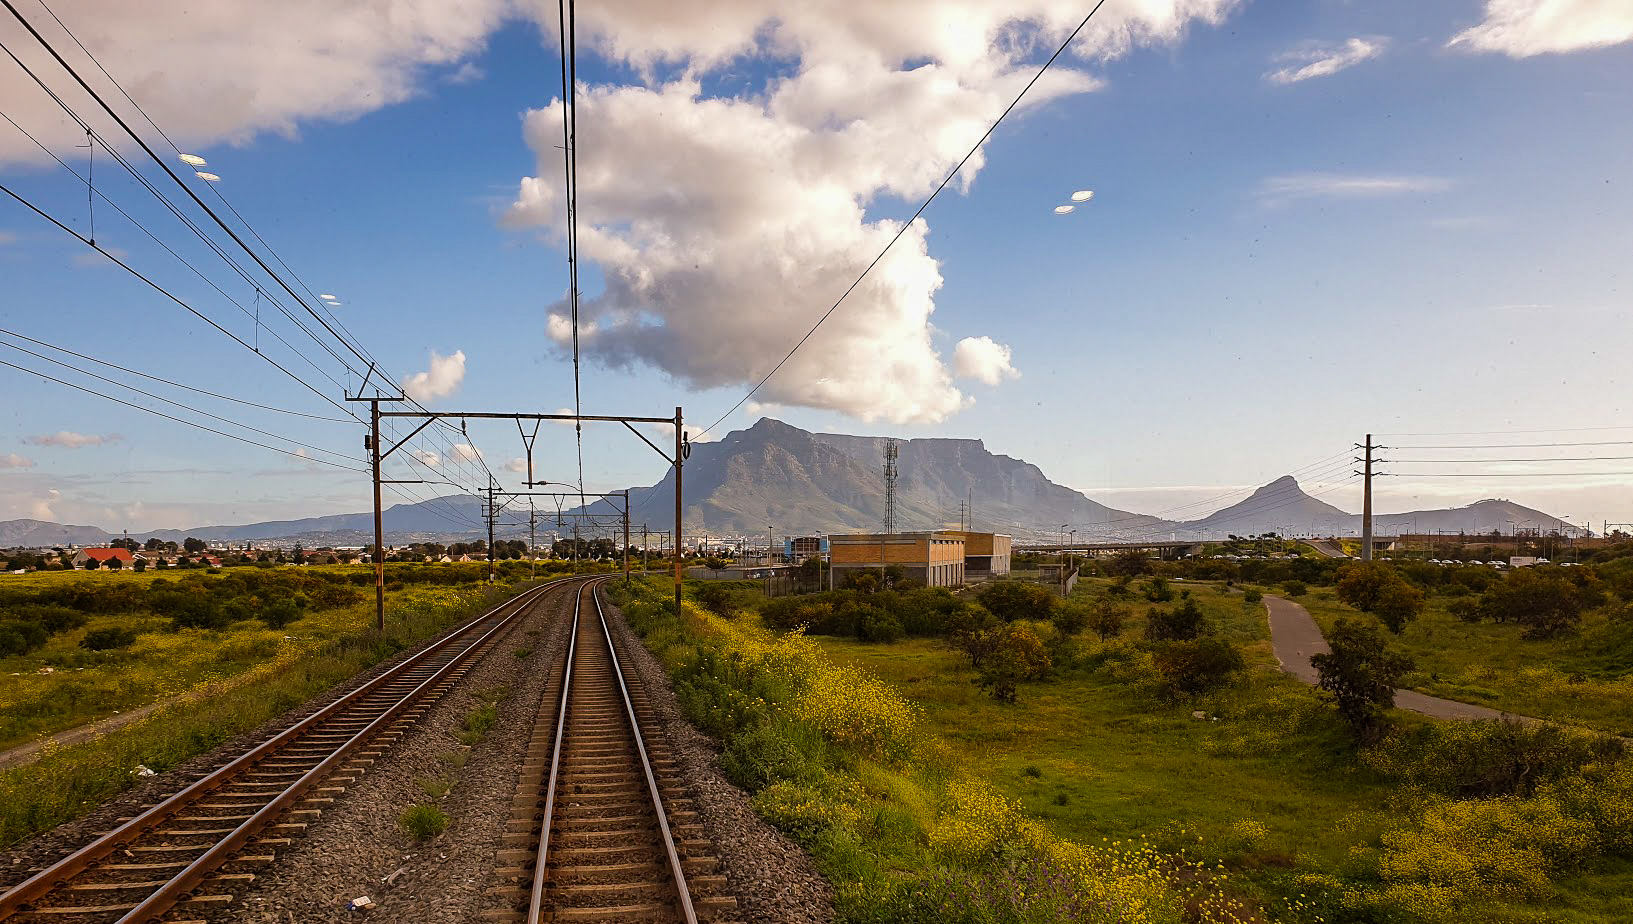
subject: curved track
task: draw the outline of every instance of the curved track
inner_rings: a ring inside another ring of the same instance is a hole
[[[570,584],[554,583],[531,589],[485,613],[349,693],[0,895],[0,920],[135,924],[164,918],[174,922],[198,917],[231,904],[233,889],[254,879],[253,866],[265,863],[362,772],[540,600]]]
[[[540,715],[514,807],[512,828],[527,847],[506,852],[517,865],[499,872],[510,907],[490,917],[529,924],[547,921],[657,921],[689,924],[730,914],[737,902],[719,893],[727,888],[690,798],[650,714],[642,688],[625,671],[617,644],[602,611],[598,583],[580,588],[565,654],[555,685],[555,715]]]

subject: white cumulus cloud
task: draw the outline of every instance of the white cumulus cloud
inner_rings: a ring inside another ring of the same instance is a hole
[[[432,400],[452,394],[459,386],[465,376],[466,358],[463,351],[455,351],[452,355],[444,356],[433,350],[430,354],[429,367],[427,371],[416,373],[403,380],[403,389],[408,396],[420,401]]]
[[[466,443],[455,443],[451,449],[451,457],[463,461],[475,461],[481,459],[482,455],[480,451],[470,444]]]
[[[1324,43],[1313,43],[1277,56],[1275,62],[1283,66],[1266,74],[1265,78],[1271,82],[1285,85],[1309,79],[1328,76],[1382,54],[1387,46],[1387,39],[1354,37],[1340,44]]]
[[[25,437],[22,442],[32,445],[75,449],[91,446],[100,446],[120,441],[124,438],[118,434],[97,435],[93,434],[85,434],[69,431],[60,431],[56,433]]]
[[[8,453],[4,455],[0,455],[0,468],[32,468],[36,464],[33,460],[16,453]]]
[[[1007,378],[1017,378],[1021,374],[1011,365],[1011,347],[995,342],[988,336],[963,338],[956,346],[954,354],[954,368],[958,376],[973,379],[987,385],[997,385]]]
[[[437,452],[424,449],[415,449],[410,452],[410,455],[429,468],[437,468],[441,463],[441,456]]]
[[[526,473],[527,469],[527,461],[525,457],[516,457],[507,462],[504,467],[508,471],[514,473]]]
[[[1477,51],[1504,53],[1516,59],[1547,53],[1561,53],[1611,46],[1633,40],[1633,4],[1623,0],[1486,0],[1484,21],[1458,34],[1447,45]]]
[[[412,97],[444,76],[458,78],[465,59],[481,50],[487,36],[513,7],[512,0],[384,0],[337,4],[321,0],[215,0],[202,4],[184,0],[58,0],[51,8],[184,150],[220,142],[243,143],[264,132],[292,137],[305,120],[345,121]],[[83,141],[83,133],[20,69],[9,64],[0,70],[0,93],[8,114],[60,153]],[[0,40],[39,73],[61,73],[45,51],[12,16],[0,17]],[[96,69],[37,5],[32,12],[23,13],[94,86],[107,90]],[[47,159],[20,132],[0,132],[0,162]],[[96,104],[67,77],[51,82],[68,104],[89,117]],[[124,137],[109,119],[90,116],[91,124],[110,138]]]
[[[1041,55],[1074,27],[1084,11],[1063,0],[868,3],[723,0],[614,0],[582,11],[599,50],[650,75],[641,86],[588,86],[579,91],[579,256],[602,270],[605,289],[581,299],[579,340],[588,357],[612,367],[655,366],[691,388],[738,387],[763,378],[900,230],[901,241],[759,395],[765,403],[839,410],[867,420],[937,422],[969,404],[932,337],[931,319],[942,280],[924,219],[909,227],[868,213],[883,201],[919,199],[933,190],[1035,71]],[[1079,62],[1121,54],[1136,46],[1175,41],[1191,22],[1219,22],[1234,0],[1153,0],[1107,6],[1073,47]],[[560,100],[525,117],[524,135],[538,157],[537,174],[522,180],[506,220],[512,228],[543,228],[559,239],[563,226]],[[1098,87],[1098,79],[1064,60],[1030,93],[1024,110]],[[782,75],[734,95],[720,95],[707,77],[753,58]],[[546,331],[559,346],[571,338],[565,304],[555,305]],[[985,163],[978,152],[954,186],[964,190]]]

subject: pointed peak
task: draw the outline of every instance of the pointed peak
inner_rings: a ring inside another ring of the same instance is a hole
[[[1263,489],[1275,489],[1296,488],[1300,487],[1299,483],[1295,477],[1290,475],[1284,475],[1266,484]]]

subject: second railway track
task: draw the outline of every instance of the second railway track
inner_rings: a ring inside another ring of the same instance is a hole
[[[338,795],[371,765],[545,597],[574,590],[571,582],[543,585],[504,602],[327,705],[0,894],[0,921],[123,924],[162,920],[174,922],[230,916],[235,894],[255,878],[255,868],[272,861]]]
[[[509,849],[501,853],[498,892],[506,906],[488,914],[491,920],[532,924],[548,921],[620,922],[625,921],[691,922],[730,919],[736,909],[693,802],[638,682],[624,669],[628,661],[604,617],[597,583],[579,588],[564,658],[547,701],[550,708],[539,716],[513,807]]]

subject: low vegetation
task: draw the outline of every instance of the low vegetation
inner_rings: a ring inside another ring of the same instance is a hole
[[[1516,722],[1438,723],[1387,709],[1387,690],[1424,678],[1423,636],[1449,626],[1483,635],[1448,658],[1562,656],[1584,667],[1588,642],[1601,650],[1614,601],[1585,611],[1576,634],[1530,639],[1515,621],[1460,622],[1445,601],[1485,594],[1435,591],[1404,570],[1379,570],[1351,585],[1372,588],[1371,611],[1338,600],[1341,562],[1286,559],[1235,563],[1122,563],[1063,601],[1010,581],[963,594],[903,586],[766,599],[744,592],[676,620],[656,595],[630,603],[632,621],[670,665],[690,717],[725,743],[724,764],[766,817],[811,847],[840,890],[842,920],[1104,920],[1079,900],[1142,868],[1148,920],[1238,919],[1307,922],[1613,922],[1633,916],[1633,771],[1621,742],[1583,730]],[[1334,639],[1325,691],[1285,676],[1270,651],[1264,607],[1247,591],[1288,589],[1293,582]],[[946,850],[945,825],[989,799],[1050,843],[1113,850],[1122,859],[1074,878],[1052,865],[1057,854],[1008,829],[997,839],[1024,847],[986,855]],[[887,702],[897,717],[871,726],[907,729],[849,744],[802,719],[803,670],[855,670],[834,696],[842,715],[861,718]],[[1392,595],[1418,604],[1393,633],[1385,622]],[[821,655],[830,668],[796,667]]]
[[[146,704],[160,707],[136,722],[85,743],[64,747],[48,744],[37,760],[0,773],[0,847],[79,816],[139,780],[131,771],[141,764],[161,772],[256,726],[366,668],[488,607],[512,586],[476,584],[486,568],[443,565],[465,580],[453,583],[446,572],[423,584],[410,579],[431,574],[439,566],[387,566],[390,586],[386,632],[373,632],[373,601],[328,607],[309,604],[300,619],[276,631],[253,615],[220,628],[179,628],[148,604],[170,593],[213,594],[220,587],[224,600],[241,599],[244,584],[195,571],[187,579],[158,584],[158,596],[150,599],[154,575],[50,572],[8,578],[0,588],[26,614],[50,617],[65,599],[85,607],[78,626],[62,624],[39,649],[0,661],[0,747]],[[359,575],[373,580],[367,569],[337,569],[346,580],[336,582],[308,567],[300,577],[350,590]],[[509,578],[525,577],[529,569],[512,564]],[[308,600],[330,599],[314,592]]]
[[[397,821],[405,833],[416,840],[426,840],[443,833],[446,829],[450,819],[437,805],[426,803],[417,803],[404,810]]]

